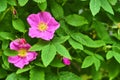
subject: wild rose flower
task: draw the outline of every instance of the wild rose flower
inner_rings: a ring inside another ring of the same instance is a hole
[[[66,65],[70,65],[70,60],[69,59],[64,57],[63,59],[63,63]]]
[[[28,16],[27,20],[29,24],[31,27],[29,29],[29,36],[32,38],[40,38],[45,40],[49,40],[53,38],[55,30],[57,30],[59,28],[60,24],[53,18],[49,12],[40,12],[36,14],[32,14]]]
[[[18,55],[14,56],[9,56],[8,58],[8,62],[14,64],[14,66],[18,67],[19,68],[23,68],[24,66],[30,64],[28,63],[36,59],[37,54],[38,53],[29,51],[27,50],[31,47],[30,44],[29,44],[24,40],[26,39],[17,39],[13,41],[10,43],[10,49],[12,50],[16,50],[18,53]]]

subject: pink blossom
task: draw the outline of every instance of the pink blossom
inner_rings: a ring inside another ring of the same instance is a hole
[[[69,59],[64,57],[63,59],[63,63],[66,65],[70,65],[70,60]]]
[[[60,24],[53,18],[49,12],[40,12],[36,14],[30,14],[27,19],[28,22],[31,27],[29,29],[29,36],[32,38],[40,38],[44,40],[51,40],[54,36],[55,30],[57,30],[59,28]]]
[[[24,66],[30,64],[28,63],[36,59],[37,54],[38,53],[29,51],[27,50],[31,47],[30,44],[29,44],[24,40],[26,39],[20,38],[22,39],[17,39],[11,42],[10,45],[10,49],[13,50],[17,51],[18,53],[18,55],[14,56],[9,56],[8,58],[8,62],[13,64],[17,67],[19,68],[23,68]]]

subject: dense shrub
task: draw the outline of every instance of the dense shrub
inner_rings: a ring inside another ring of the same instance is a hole
[[[120,41],[120,0],[0,0],[0,80],[120,80]]]

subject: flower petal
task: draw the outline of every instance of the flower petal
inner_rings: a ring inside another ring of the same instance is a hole
[[[45,40],[49,40],[53,38],[54,34],[54,30],[53,32],[48,31],[44,31],[42,32],[33,28],[29,28],[29,36],[31,36],[33,38],[40,38]]]
[[[26,58],[27,61],[32,61],[36,59],[37,53],[35,52],[28,52]]]
[[[48,24],[48,31],[53,31],[57,30],[60,26],[60,24],[53,18],[51,18]]]
[[[21,60],[20,60],[16,63],[14,63],[15,66],[21,68],[21,69],[26,65],[30,63],[24,59],[26,58],[21,58]]]
[[[40,19],[39,14],[32,14],[28,16],[27,19],[28,22],[31,27],[37,27],[38,23],[39,25]]]
[[[10,43],[10,49],[13,50],[19,50],[19,40],[17,39],[13,41]]]
[[[8,62],[11,63],[15,63],[21,60],[22,59],[18,56],[9,56],[8,58]]]
[[[22,44],[18,46],[21,48],[23,48],[28,50],[31,46],[30,44],[26,43],[27,44]]]
[[[38,34],[41,33],[41,32],[35,28],[29,28],[29,36],[32,38],[34,38],[40,35]]]
[[[47,24],[49,22],[52,17],[50,13],[48,12],[40,12],[39,14],[38,12],[40,19],[40,21],[42,21],[46,23]]]
[[[70,65],[70,60],[67,58],[63,58],[63,63],[66,65]]]

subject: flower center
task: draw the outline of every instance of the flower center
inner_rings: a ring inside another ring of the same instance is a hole
[[[48,27],[46,23],[42,22],[41,21],[38,25],[38,30],[42,31],[46,31]]]
[[[25,49],[22,49],[18,50],[18,56],[23,57],[25,57],[27,54],[27,50]]]

